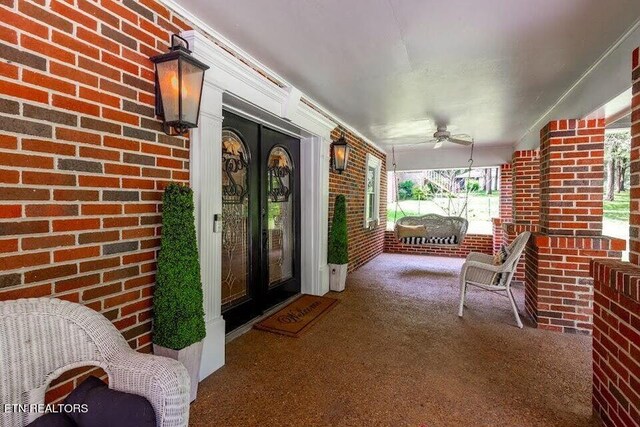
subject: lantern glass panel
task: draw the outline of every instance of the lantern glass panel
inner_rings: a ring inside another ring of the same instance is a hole
[[[170,61],[161,62],[156,64],[158,80],[164,113],[164,118],[165,122],[173,122],[179,120],[179,85],[178,60],[172,60]]]
[[[188,61],[182,60],[180,61],[182,84],[182,89],[181,93],[182,99],[182,115],[179,120],[195,125],[197,124],[204,70],[193,64]]]
[[[348,160],[349,150],[349,146],[345,144],[334,144],[334,166],[336,170],[341,171],[345,171]]]

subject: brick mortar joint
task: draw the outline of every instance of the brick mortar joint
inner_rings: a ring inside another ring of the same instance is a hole
[[[535,243],[539,247],[546,247],[555,246],[550,241],[557,239],[565,239],[568,241],[591,241],[608,242],[609,246],[605,248],[599,248],[602,250],[611,250],[611,243],[616,243],[627,242],[623,239],[604,235],[587,236],[573,235],[560,235],[548,234],[540,232],[534,232],[531,241]],[[577,247],[574,249],[581,249],[590,250],[596,248],[581,248]],[[546,241],[549,244],[543,245]]]
[[[594,279],[594,284],[605,286],[615,292],[637,303],[640,303],[640,266],[625,261],[610,259],[593,259],[590,264],[590,273]]]

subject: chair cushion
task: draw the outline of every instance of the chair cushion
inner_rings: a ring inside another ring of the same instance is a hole
[[[493,257],[493,261],[494,265],[501,265],[505,262],[509,255],[509,251],[507,247],[505,245],[501,245],[500,249],[495,253]]]
[[[76,425],[69,417],[64,414],[58,413],[48,413],[38,418],[34,421],[25,427],[76,427]]]
[[[501,265],[505,262],[509,255],[509,249],[506,245],[501,245],[500,250],[493,255],[493,261],[494,265]],[[492,285],[499,285],[502,279],[503,275],[502,273],[495,273],[492,280]]]
[[[449,245],[454,245],[458,243],[458,238],[454,235],[446,237],[408,237],[400,239],[402,243],[415,245],[426,244]]]
[[[427,230],[425,225],[406,225],[398,224],[396,228],[397,237],[401,240],[405,238],[415,237],[422,238],[427,238]]]
[[[68,396],[64,403],[69,404],[86,404],[88,408],[87,413],[77,412],[68,415],[79,427],[109,427],[113,426],[126,427],[156,427],[156,422],[154,409],[147,399],[138,395],[109,389],[106,384],[96,377],[90,376]]]

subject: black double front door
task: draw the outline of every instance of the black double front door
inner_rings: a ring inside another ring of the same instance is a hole
[[[222,311],[228,332],[258,316],[266,310],[300,292],[300,171],[299,166],[300,152],[298,139],[225,111],[222,135]]]

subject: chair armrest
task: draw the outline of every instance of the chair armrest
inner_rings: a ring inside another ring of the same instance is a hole
[[[117,390],[140,395],[148,399],[156,412],[156,422],[159,427],[188,427],[190,396],[190,378],[186,369],[181,363],[175,360],[163,357],[139,353],[131,350],[116,354],[111,361],[109,368],[110,387]]]

